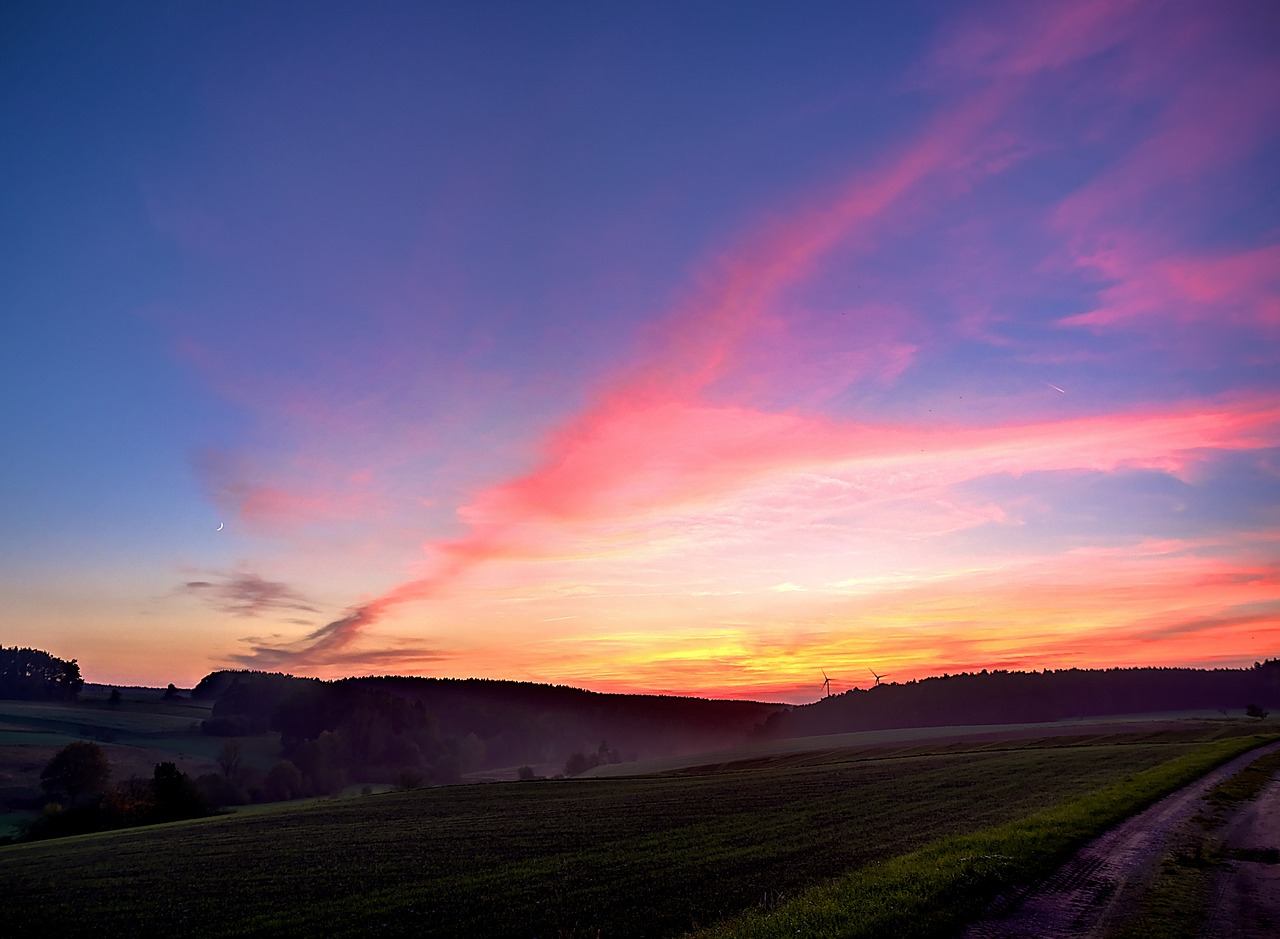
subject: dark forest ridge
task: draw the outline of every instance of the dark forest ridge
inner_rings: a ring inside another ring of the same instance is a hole
[[[635,694],[604,694],[564,686],[482,679],[371,677],[325,681],[249,671],[212,672],[193,692],[193,697],[215,699],[205,733],[228,736],[276,731],[286,756],[306,751],[327,734],[346,739],[348,773],[358,764],[390,765],[414,751],[395,742],[394,737],[411,737],[426,766],[444,765],[443,782],[461,772],[526,763],[547,769],[581,754],[589,764],[701,751],[763,737],[774,739],[893,728],[1047,722],[1113,715],[1196,711],[1260,715],[1280,704],[1280,659],[1241,669],[1144,668],[1076,669],[1036,672],[981,671],[857,689],[802,706]],[[571,776],[587,767],[579,760],[564,769]],[[369,736],[371,726],[378,728],[372,745],[353,742]],[[387,741],[381,757],[368,751]]]
[[[386,676],[324,680],[248,670],[219,670],[208,675],[188,694],[174,688],[120,696],[119,689],[90,685],[83,690],[65,677],[76,665],[33,650],[6,650],[16,662],[42,664],[25,683],[5,675],[8,696],[39,699],[77,713],[11,714],[29,733],[61,734],[69,740],[87,737],[107,746],[128,744],[172,750],[174,758],[199,755],[208,798],[216,805],[332,794],[351,786],[399,785],[408,787],[469,781],[579,775],[598,766],[700,754],[740,747],[748,743],[892,729],[1033,724],[1124,715],[1195,713],[1204,716],[1259,717],[1280,707],[1280,659],[1235,669],[1131,668],[962,673],[852,690],[803,706],[665,695],[601,693],[567,686],[503,680]],[[232,785],[221,785],[210,761],[230,744],[244,751]],[[166,714],[144,717],[152,697]],[[180,738],[161,719],[188,727]],[[129,721],[157,724],[151,733],[138,730]],[[107,754],[118,763],[134,757],[122,751]]]
[[[870,689],[855,689],[769,716],[762,732],[775,738],[911,727],[1046,722],[1128,714],[1149,714],[1188,711],[1257,716],[1280,705],[1280,658],[1241,668],[1206,669],[1153,667],[1045,670],[1041,672],[987,671],[940,676],[900,683],[880,683]]]
[[[407,770],[432,783],[456,782],[466,774],[523,766],[540,774],[575,774],[602,762],[619,762],[647,756],[695,752],[739,743],[785,705],[687,697],[598,693],[570,687],[514,681],[383,676],[331,681],[252,671],[219,671],[206,676],[191,693],[196,700],[212,700],[212,713],[202,726],[207,735],[233,737],[278,732],[282,754],[300,768],[310,791],[328,791],[337,777],[353,781],[397,779]]]

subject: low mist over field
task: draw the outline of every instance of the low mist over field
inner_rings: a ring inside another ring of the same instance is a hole
[[[1280,735],[1270,714],[1280,703],[1280,659],[1241,669],[1129,669],[962,673],[833,694],[807,705],[615,694],[533,683],[384,676],[327,680],[248,670],[213,671],[193,688],[122,688],[83,681],[79,662],[16,646],[0,650],[0,911],[10,925],[57,914],[68,928],[109,936],[181,931],[198,919],[200,933],[366,935],[372,930],[443,936],[677,936],[953,935],[964,923],[1007,915],[1002,893],[1029,890],[1077,847],[1171,792],[1194,810],[1183,786],[1222,779],[1214,813],[1196,815],[1204,845],[1240,828],[1224,812],[1259,796],[1280,764]],[[1208,872],[1190,890],[1171,881],[1107,910],[1112,919],[1159,925],[1173,918],[1195,924],[1223,915],[1239,926],[1246,914],[1212,912]],[[1174,915],[1160,897],[1180,889],[1184,898]]]
[[[85,739],[101,744],[136,766],[138,746],[198,762],[185,768],[210,807],[340,794],[354,786],[426,786],[469,782],[626,773],[629,767],[696,765],[701,756],[758,747],[767,754],[820,747],[823,734],[853,739],[861,732],[927,728],[925,734],[903,733],[901,739],[941,739],[983,732],[1023,734],[1071,732],[1071,722],[1124,716],[1175,727],[1178,719],[1259,722],[1280,705],[1280,659],[1242,669],[1131,669],[964,673],[832,694],[806,706],[682,697],[605,694],[567,687],[505,681],[393,677],[350,678],[332,681],[245,670],[213,671],[193,689],[123,689],[82,683],[78,665],[32,649],[9,649],[4,652],[5,744],[45,746]],[[38,807],[35,776],[14,772],[11,809]]]

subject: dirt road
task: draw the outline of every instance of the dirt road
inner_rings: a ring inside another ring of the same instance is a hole
[[[1225,834],[1225,866],[1213,874],[1213,886],[1204,935],[1208,939],[1272,939],[1280,934],[1280,776],[1272,779],[1257,799],[1245,804],[1227,824]]]
[[[1131,908],[1155,873],[1171,833],[1200,809],[1205,792],[1261,756],[1280,749],[1277,742],[1242,755],[1140,813],[1083,848],[1055,874],[1017,902],[997,907],[962,933],[965,939],[1056,939],[1103,936]],[[1218,876],[1210,922],[1216,936],[1276,936],[1273,917],[1280,915],[1280,864],[1265,864],[1280,845],[1280,782],[1274,780],[1258,800],[1245,804],[1230,823],[1228,841],[1244,853]],[[1261,924],[1269,931],[1243,932],[1242,916]]]

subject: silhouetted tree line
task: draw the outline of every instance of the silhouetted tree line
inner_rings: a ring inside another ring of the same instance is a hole
[[[41,650],[15,647],[0,649],[0,698],[28,700],[74,700],[84,685],[76,659],[65,661]]]
[[[607,751],[616,762],[621,753],[674,753],[739,742],[778,705],[659,696],[601,694],[568,687],[504,681],[385,677],[352,678],[329,682],[261,672],[235,671],[211,673],[192,691],[195,698],[215,697],[211,717],[203,724],[206,734],[238,736],[269,731],[279,732],[282,758],[300,775],[300,794],[326,794],[351,783],[396,782],[401,785],[444,784],[458,781],[464,773],[487,768],[550,763],[558,766],[568,754],[599,754],[590,742],[611,739],[620,741],[620,749]]]
[[[20,840],[36,840],[204,816],[215,811],[212,803],[198,784],[171,762],[157,762],[151,779],[132,778],[110,787],[110,764],[101,747],[96,742],[78,741],[65,746],[54,755],[41,772],[41,785],[46,797],[42,815],[28,827]]]
[[[943,676],[853,690],[767,717],[760,731],[768,737],[788,737],[907,727],[1044,722],[1111,715],[1206,710],[1241,711],[1252,704],[1258,713],[1280,704],[1280,660],[1269,660],[1245,669],[1135,668],[1046,670],[1042,672],[986,671]]]

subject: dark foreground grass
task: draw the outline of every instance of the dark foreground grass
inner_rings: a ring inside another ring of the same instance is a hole
[[[1110,827],[1231,758],[1274,737],[1260,736],[1217,741],[1022,819],[975,832],[943,838],[910,853],[853,870],[834,881],[808,891],[773,911],[752,911],[699,935],[709,939],[764,939],[768,937],[918,937],[951,935],[966,922],[977,917],[991,901],[1047,875],[1082,845]]]
[[[805,894],[812,885],[855,870],[853,886],[892,898],[906,889],[918,909],[974,887],[990,890],[1024,860],[1056,856],[1064,844],[1246,745],[1236,740],[1204,744],[1221,731],[1098,738],[1074,747],[1064,737],[1014,750],[955,745],[932,753],[690,776],[486,785],[379,795],[223,818],[0,848],[0,921],[11,935],[32,934],[55,921],[64,935],[225,935],[672,936],[756,908],[836,910],[835,894]],[[776,920],[751,916],[740,928],[753,929]],[[796,922],[821,924],[831,912]]]

